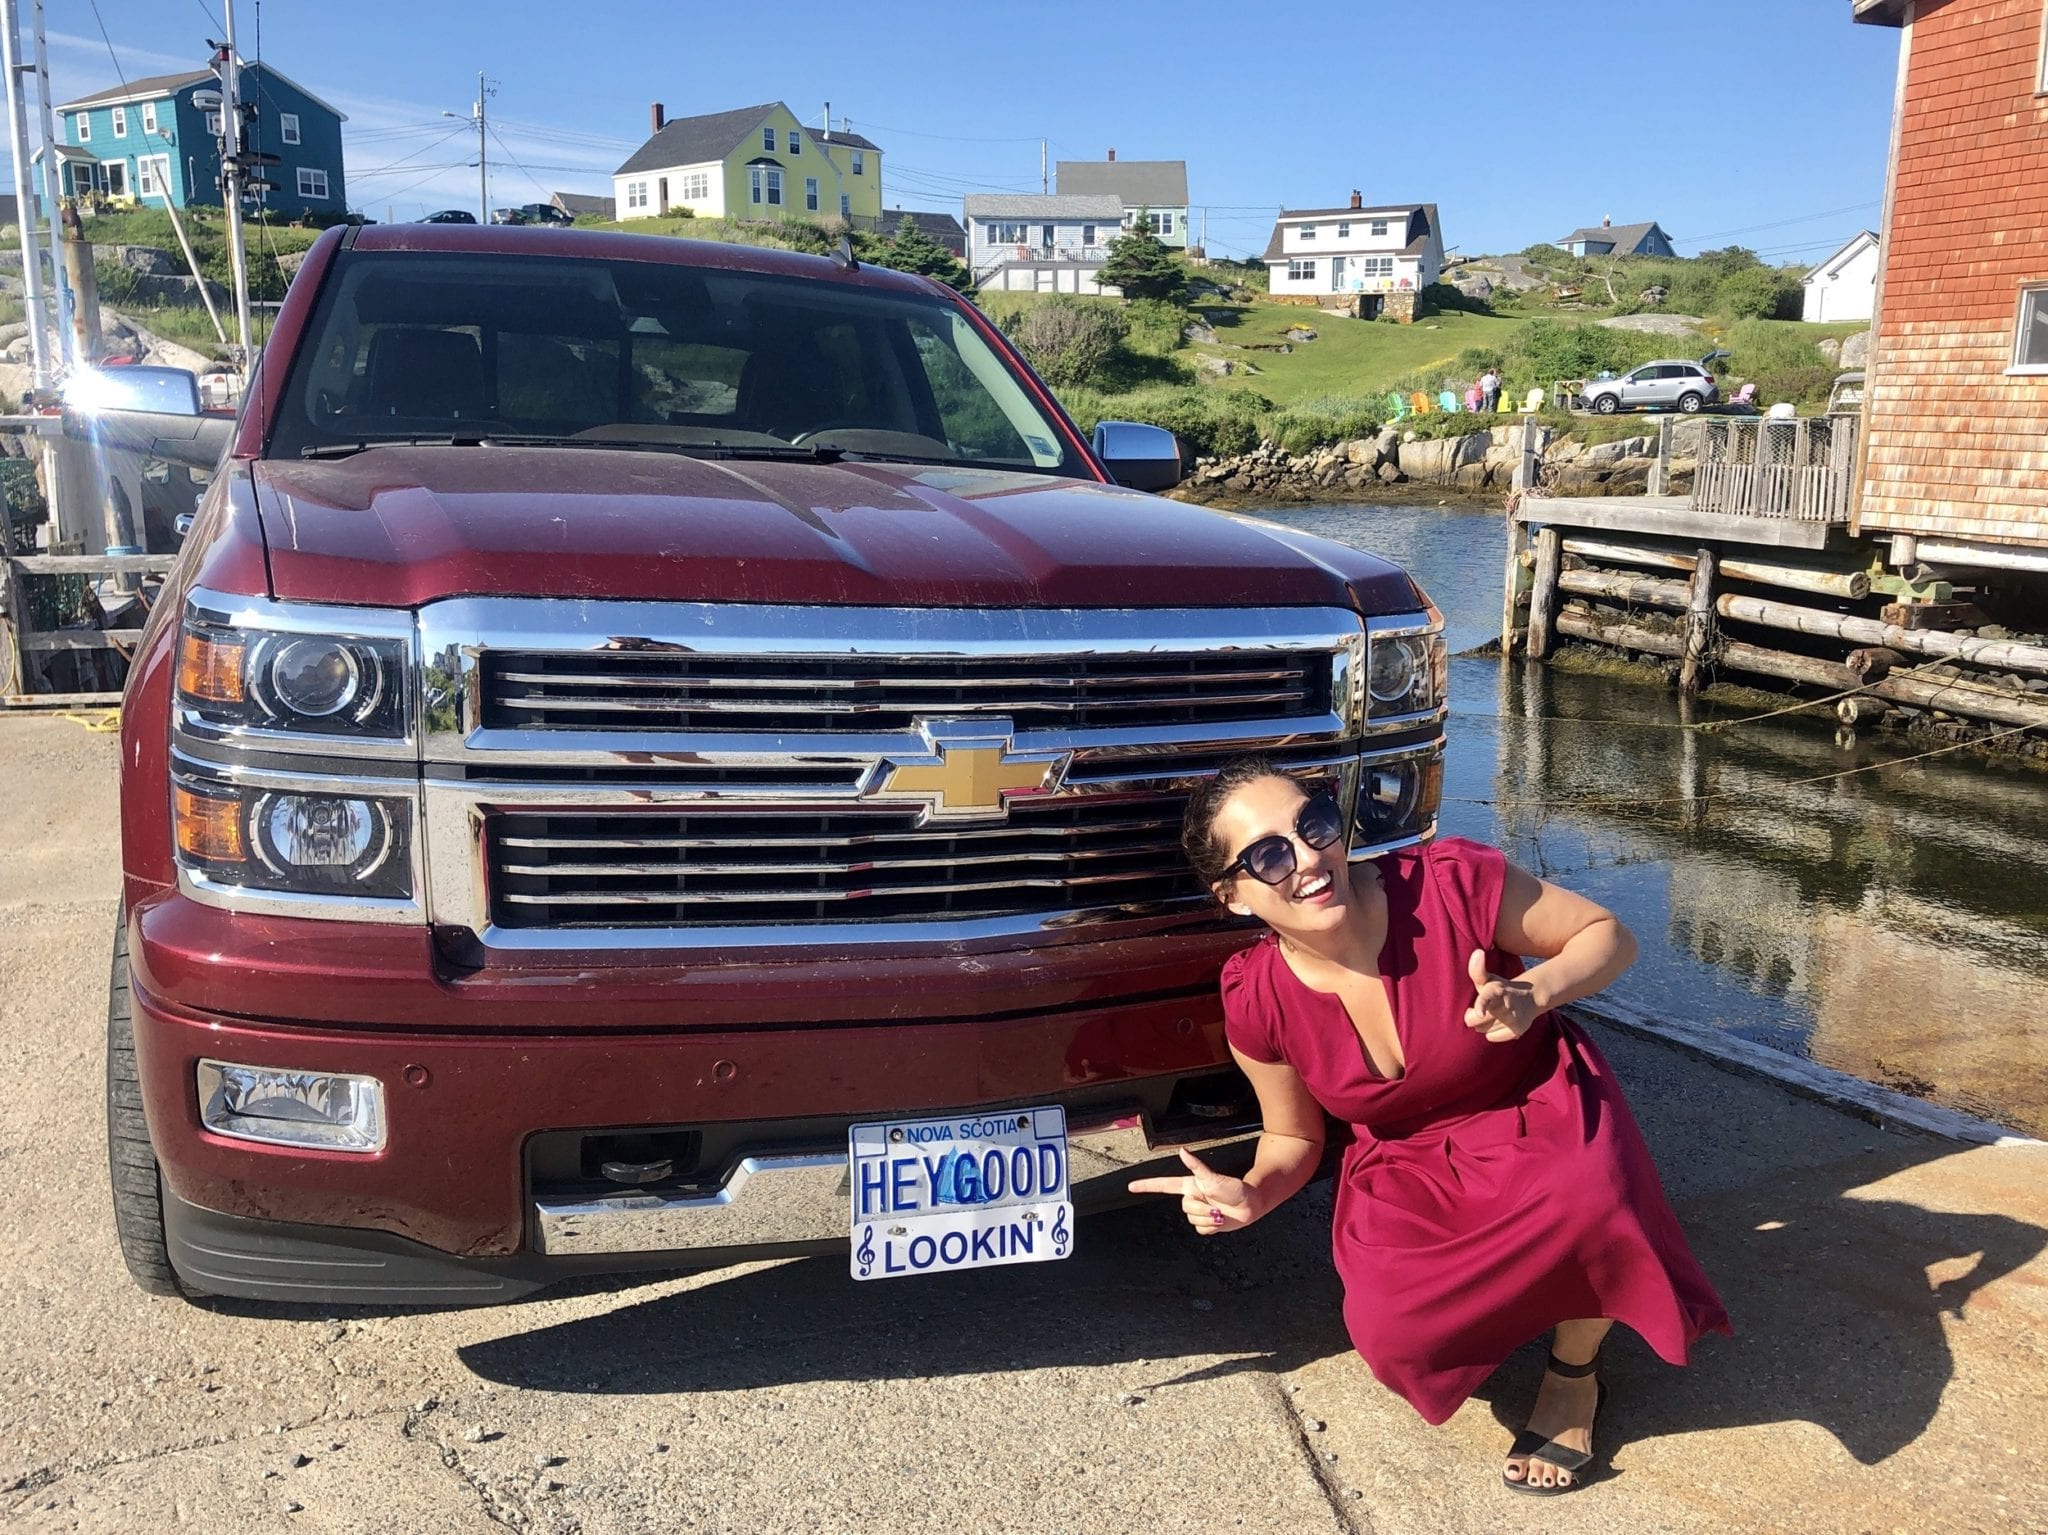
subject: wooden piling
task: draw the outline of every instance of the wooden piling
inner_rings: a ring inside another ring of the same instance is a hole
[[[1549,652],[1558,601],[1558,584],[1561,571],[1562,535],[1556,527],[1544,526],[1539,529],[1535,545],[1535,562],[1527,637],[1526,655],[1533,660],[1542,660]]]
[[[1655,460],[1648,474],[1646,489],[1648,496],[1659,497],[1669,494],[1670,468],[1676,419],[1668,414],[1659,419]]]
[[[1715,639],[1714,588],[1717,558],[1711,548],[1703,546],[1698,549],[1688,598],[1685,642],[1679,684],[1684,693],[1698,692],[1702,674]]]
[[[1526,526],[1511,519],[1508,524],[1508,543],[1504,576],[1504,596],[1500,636],[1500,649],[1503,657],[1512,657],[1521,641],[1521,627],[1518,621],[1520,603],[1528,578],[1528,571],[1525,559],[1529,545]]]

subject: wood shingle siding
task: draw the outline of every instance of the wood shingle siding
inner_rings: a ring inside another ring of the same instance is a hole
[[[1867,446],[1857,522],[1860,531],[1922,533],[1991,541],[2048,544],[2048,375],[2010,374],[2021,290],[2048,281],[2048,95],[2041,95],[2043,0],[1919,0],[1907,38],[1880,307],[1874,331],[1866,414]]]

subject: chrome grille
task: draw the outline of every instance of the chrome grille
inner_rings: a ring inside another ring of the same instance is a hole
[[[913,729],[919,717],[984,715],[1010,720],[1019,731],[1219,724],[1320,715],[1331,709],[1331,656],[1325,651],[1225,651],[1202,654],[1063,657],[1053,662],[1024,656],[946,657],[719,656],[676,651],[490,652],[483,657],[483,724],[502,730],[869,733]]]
[[[492,920],[503,928],[721,927],[996,916],[1064,909],[1121,907],[1197,897],[1176,850],[1183,795],[1105,795],[1019,806],[1001,826],[918,826],[915,812],[708,810],[681,813],[569,810],[492,815],[486,833]]]

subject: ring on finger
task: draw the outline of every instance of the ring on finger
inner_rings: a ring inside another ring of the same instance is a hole
[[[1211,1225],[1221,1225],[1224,1219],[1224,1215],[1220,1208],[1212,1205],[1208,1209],[1208,1217]]]

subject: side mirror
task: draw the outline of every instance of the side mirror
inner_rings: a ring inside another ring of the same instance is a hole
[[[160,367],[135,367],[81,370],[65,385],[62,433],[68,438],[104,449],[121,449],[193,467],[211,468],[218,463],[232,441],[235,425],[233,417],[202,414],[198,380],[189,370]]]
[[[1119,421],[1099,421],[1093,435],[1093,450],[1116,482],[1131,488],[1149,491],[1167,490],[1178,484],[1182,476],[1178,441],[1170,431],[1147,424]]]

